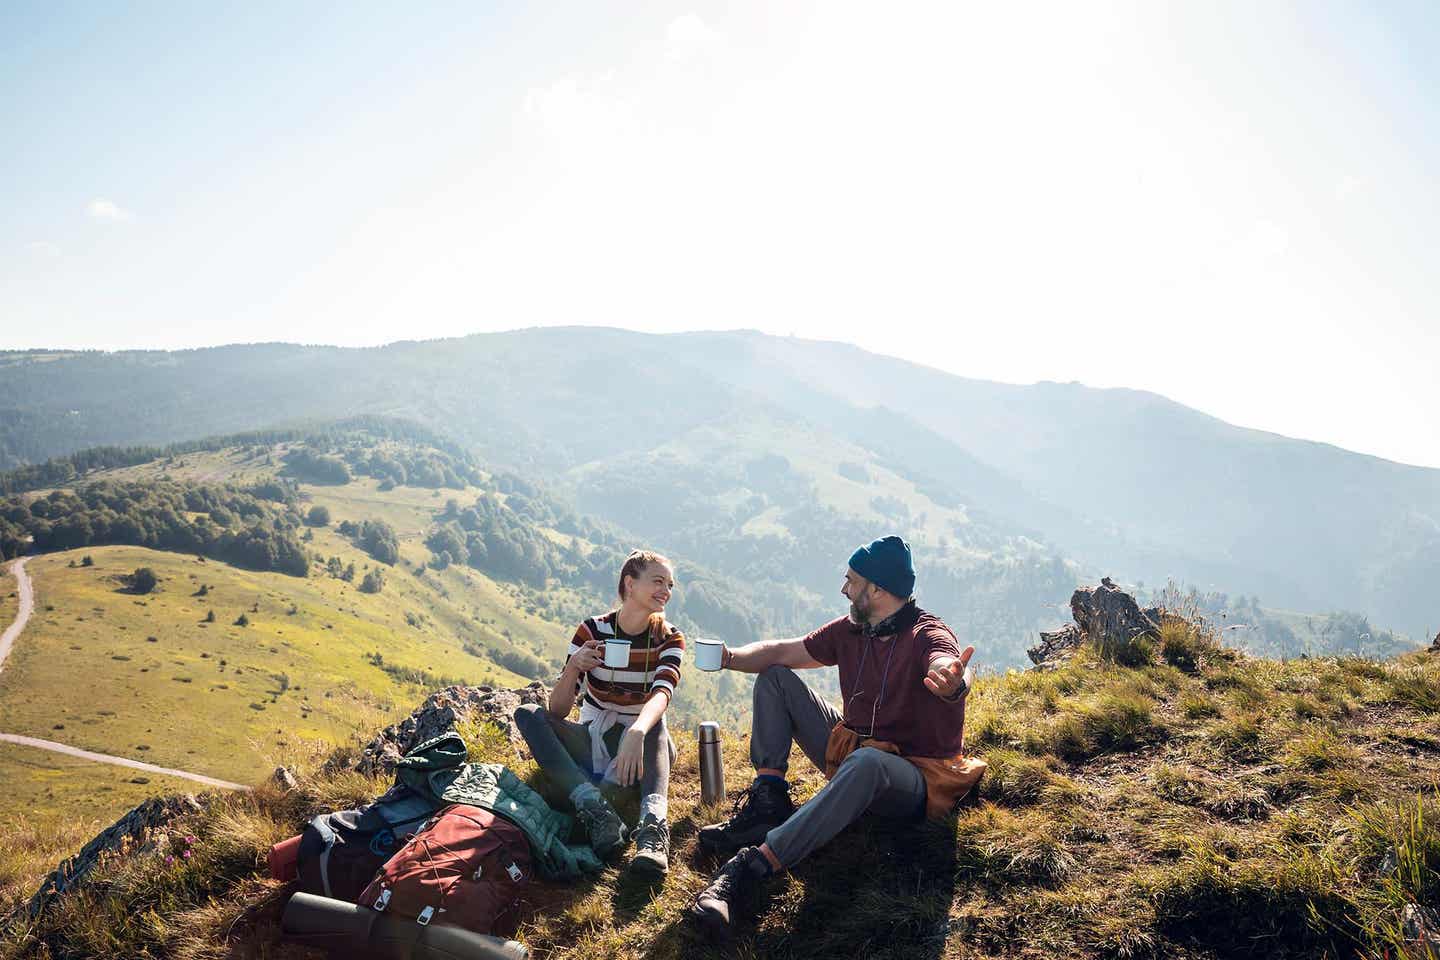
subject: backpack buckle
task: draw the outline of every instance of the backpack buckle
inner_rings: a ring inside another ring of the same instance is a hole
[[[391,890],[388,888],[384,888],[372,907],[377,911],[384,911],[389,903],[391,896]]]
[[[507,872],[513,882],[518,882],[522,879],[524,875],[520,868],[513,861],[507,868]]]
[[[483,864],[481,865],[477,865],[476,869],[473,874],[472,879],[473,881],[477,881],[481,880],[483,872]]]
[[[416,923],[423,926],[428,925],[435,912],[434,906],[426,906],[416,918]]]

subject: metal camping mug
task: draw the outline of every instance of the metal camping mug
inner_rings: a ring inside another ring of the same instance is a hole
[[[718,722],[706,721],[699,724],[697,732],[701,786],[701,799],[703,804],[715,804],[723,800],[725,796],[724,776]]]

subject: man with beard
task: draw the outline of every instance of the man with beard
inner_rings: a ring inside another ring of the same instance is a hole
[[[894,535],[855,550],[850,559],[841,593],[850,601],[849,617],[841,617],[802,638],[766,641],[723,652],[723,668],[755,674],[750,757],[757,773],[729,820],[702,828],[698,837],[702,849],[730,858],[689,908],[690,915],[712,939],[728,939],[743,905],[768,875],[793,866],[868,811],[894,818],[944,817],[985,771],[983,761],[963,756],[964,709],[974,673],[968,665],[975,648],[960,649],[954,634],[939,618],[918,608],[912,596],[915,578],[909,545]],[[793,742],[830,781],[797,811],[790,800],[786,772]],[[794,670],[838,665],[843,710],[839,712],[805,684]]]

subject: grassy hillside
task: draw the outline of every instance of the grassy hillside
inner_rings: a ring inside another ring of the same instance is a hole
[[[997,676],[980,682],[971,701],[969,743],[991,763],[978,801],[946,822],[907,826],[865,819],[796,871],[772,882],[759,917],[742,928],[736,951],[713,950],[694,941],[680,913],[714,866],[696,859],[695,830],[722,812],[699,807],[694,742],[682,731],[671,802],[678,850],[672,875],[659,893],[628,887],[614,870],[587,884],[536,887],[521,935],[541,957],[1080,957],[1395,957],[1401,907],[1440,895],[1440,657],[1419,654],[1385,662],[1361,659],[1253,660],[1214,648],[1200,629],[1172,622],[1151,662],[1131,669],[1097,661],[1087,652],[1058,672]],[[295,956],[274,943],[283,887],[257,878],[263,849],[296,829],[308,814],[378,792],[385,784],[311,772],[292,795],[270,789],[222,800],[223,815],[185,826],[198,837],[195,858],[178,868],[144,854],[111,863],[88,891],[67,899],[36,925],[12,930],[0,953],[7,958],[117,951],[179,957]],[[731,795],[747,782],[746,739],[730,731],[725,746]],[[820,788],[820,777],[797,759],[798,799]]]
[[[128,547],[87,549],[94,566],[69,566],[80,557],[75,551],[30,560],[39,608],[0,677],[0,729],[231,780],[245,780],[279,756],[293,738],[336,740],[387,717],[427,684],[406,683],[366,659],[381,650],[385,664],[443,678],[511,684],[523,679],[467,654],[433,614],[416,587],[364,595],[342,580],[254,573],[181,555]],[[140,598],[129,594],[121,577],[142,566],[153,568],[162,583],[155,593]],[[405,621],[413,603],[430,621],[414,628]]]

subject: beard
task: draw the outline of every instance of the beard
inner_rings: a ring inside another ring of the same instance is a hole
[[[868,606],[863,609],[852,601],[849,608],[848,617],[851,622],[858,626],[863,626],[867,624],[869,619],[869,613]]]

